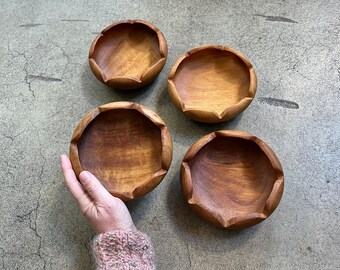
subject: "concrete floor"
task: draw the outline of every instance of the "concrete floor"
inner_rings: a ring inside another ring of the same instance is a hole
[[[68,151],[70,137],[77,123],[91,108],[113,101],[128,100],[144,104],[157,112],[169,126],[174,140],[174,157],[170,171],[161,184],[152,192],[139,201],[128,204],[137,227],[151,236],[156,250],[158,269],[340,269],[340,168],[340,104],[340,37],[339,0],[307,0],[205,1],[129,0],[103,1],[4,1],[0,2],[0,113],[0,195],[0,268],[8,270],[19,269],[91,269],[90,241],[94,233],[77,208],[65,187],[59,166],[59,155]],[[190,145],[205,134],[220,129],[236,129],[248,131],[262,138],[274,149],[281,161],[285,172],[285,192],[279,207],[270,218],[261,224],[243,231],[225,231],[216,229],[197,218],[184,203],[179,186],[179,171],[181,159]],[[191,48],[207,44],[224,44],[239,50],[249,58],[256,68],[258,79],[258,91],[255,99],[247,110],[232,121],[215,125],[200,124],[189,120],[176,110],[170,101],[167,91],[166,78],[175,59]],[[116,92],[97,81],[90,71],[87,58],[89,47],[96,34],[113,21],[138,18],[150,21],[161,29],[168,41],[169,55],[166,65],[154,83],[140,91],[126,93]]]

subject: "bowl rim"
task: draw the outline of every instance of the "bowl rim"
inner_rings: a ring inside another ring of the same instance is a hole
[[[245,221],[258,220],[253,225],[262,221],[269,217],[277,207],[283,194],[284,186],[284,173],[280,161],[272,149],[263,141],[257,137],[247,132],[236,130],[219,130],[206,135],[201,138],[192,145],[184,156],[181,166],[181,182],[182,192],[189,205],[199,210],[202,214],[211,218],[210,223],[211,222],[220,227],[225,228],[241,226]],[[277,178],[274,182],[273,187],[265,203],[261,212],[255,212],[246,214],[241,216],[237,215],[226,219],[218,213],[207,207],[201,203],[197,204],[193,198],[193,186],[189,164],[189,163],[202,148],[217,137],[228,137],[244,139],[256,143],[268,158],[276,174]]]
[[[209,118],[214,120],[208,122],[218,122],[227,120],[232,118],[247,108],[253,99],[256,93],[257,85],[257,79],[254,67],[250,62],[243,54],[236,50],[230,47],[222,45],[206,45],[198,47],[192,49],[180,56],[172,67],[168,76],[168,90],[171,98],[177,108],[190,117],[191,113],[195,114],[197,118],[197,113],[203,113]],[[250,76],[250,80],[248,94],[247,96],[243,98],[237,103],[225,108],[220,114],[215,110],[204,109],[199,107],[192,106],[188,106],[180,97],[177,90],[174,80],[178,67],[180,66],[184,59],[188,58],[192,55],[200,51],[205,50],[210,50],[212,49],[229,52],[235,55],[239,58],[245,63],[248,68]],[[200,119],[195,119],[193,120],[201,121]]]
[[[91,45],[89,51],[89,60],[90,66],[93,71],[98,77],[102,82],[109,84],[119,83],[123,82],[127,83],[131,82],[139,84],[142,84],[144,78],[149,76],[154,73],[154,71],[160,69],[164,66],[167,56],[167,43],[165,38],[162,32],[154,25],[146,21],[138,19],[132,20],[124,20],[117,22],[113,23],[105,28],[96,36]],[[160,55],[160,59],[153,64],[138,78],[131,76],[119,76],[107,77],[101,69],[94,58],[95,49],[98,41],[106,35],[104,34],[114,27],[122,24],[141,24],[146,26],[153,30],[157,35]]]
[[[108,190],[111,194],[120,198],[125,201],[136,199],[146,194],[155,188],[160,183],[167,173],[170,167],[173,152],[172,150],[173,146],[170,131],[158,114],[145,106],[137,103],[122,101],[124,102],[114,102],[102,105],[92,110],[79,122],[72,135],[69,149],[71,162],[77,177],[84,170],[80,161],[78,149],[78,143],[88,125],[100,114],[107,111],[122,109],[136,110],[137,111],[152,122],[156,126],[161,130],[161,142],[162,146],[161,161],[161,168],[153,174],[149,181],[144,182],[143,184],[137,187],[131,192],[123,192],[115,190]]]

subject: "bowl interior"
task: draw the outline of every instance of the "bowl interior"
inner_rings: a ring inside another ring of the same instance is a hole
[[[102,37],[98,40],[94,50],[93,58],[108,80],[115,77],[131,77],[139,80],[143,74],[155,63],[161,58],[157,33],[146,25],[139,23],[130,24],[128,23],[122,23],[124,24],[119,24],[106,31]]]
[[[189,163],[191,173],[193,188],[193,198],[198,204],[202,204],[212,212],[217,213],[226,220],[238,216],[257,212],[261,213],[274,185],[275,180],[277,179],[276,174],[267,156],[255,142],[240,138],[226,137],[217,137],[204,146]]]
[[[160,129],[146,117],[136,110],[124,109],[117,109],[104,112],[100,114],[90,122],[84,131],[78,143],[79,159],[84,170],[88,170],[98,177],[104,186],[110,191],[131,192],[137,187],[150,180],[154,173],[161,169],[162,146]]]
[[[238,56],[231,52],[214,48],[208,48],[196,52],[190,55],[183,60],[178,67],[173,80],[179,96],[185,105],[209,111],[214,111],[220,114],[227,108],[233,106],[248,95],[250,83],[250,73],[248,67]]]

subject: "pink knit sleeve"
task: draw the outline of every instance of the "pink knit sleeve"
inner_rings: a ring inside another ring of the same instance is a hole
[[[115,231],[97,235],[94,240],[93,250],[97,261],[97,270],[111,270],[116,269],[123,270],[127,269],[144,270],[156,270],[154,259],[154,251],[150,240],[148,236],[139,231],[126,230],[118,230]]]

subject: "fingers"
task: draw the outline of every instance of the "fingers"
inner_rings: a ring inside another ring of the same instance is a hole
[[[87,171],[84,171],[80,173],[79,177],[81,182],[83,186],[94,201],[96,203],[107,204],[107,203],[112,196],[111,195],[104,187],[94,175]]]
[[[91,202],[91,198],[88,195],[84,188],[81,184],[77,179],[72,167],[71,163],[69,159],[66,155],[62,155],[61,158],[61,163],[62,169],[66,184],[72,195],[77,202],[81,208],[85,206],[89,203]]]

